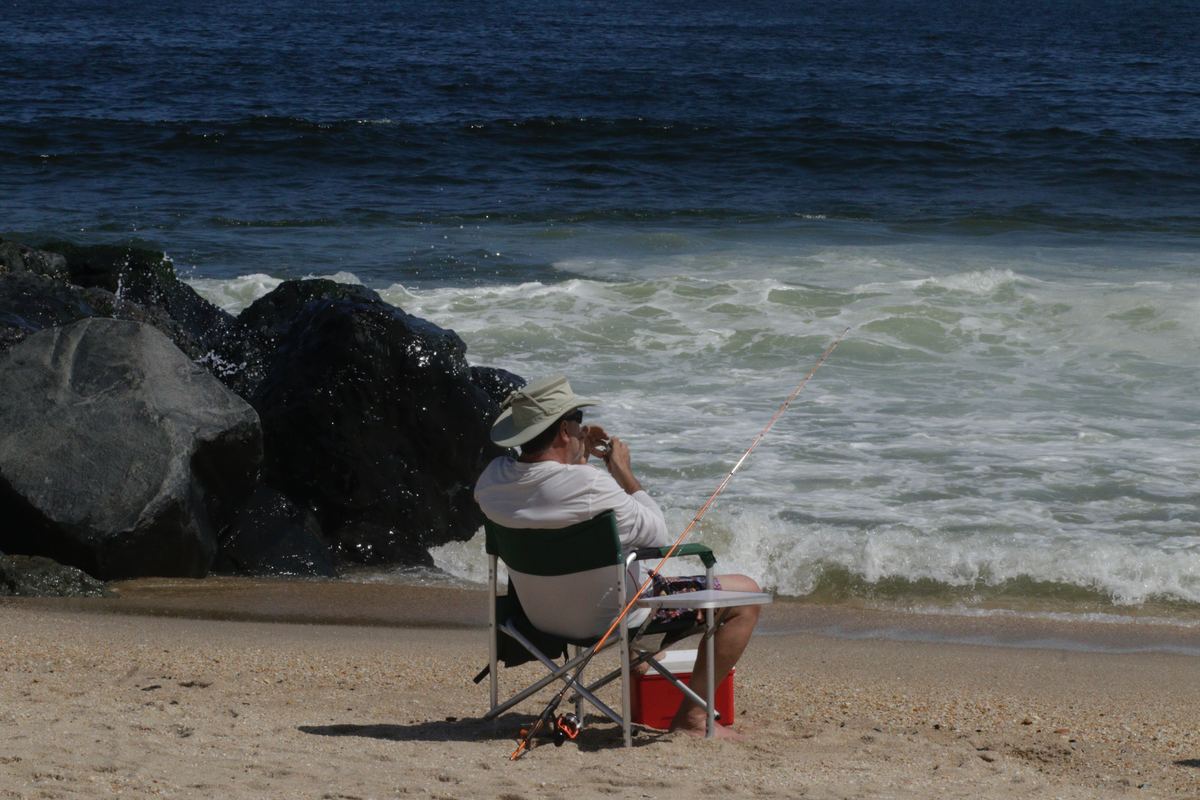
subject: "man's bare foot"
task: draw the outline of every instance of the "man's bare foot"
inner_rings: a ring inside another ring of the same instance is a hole
[[[672,721],[669,730],[673,732],[678,731],[703,738],[706,734],[707,720],[706,714],[696,706],[689,711],[681,711]],[[745,738],[730,727],[718,723],[714,724],[714,738],[721,738],[739,740]]]
[[[650,665],[648,661],[642,661],[631,665],[632,672],[636,675],[645,675],[649,673],[651,669]],[[653,656],[654,660],[660,661],[665,658],[667,651],[663,650],[658,652]]]
[[[714,727],[714,738],[728,739],[733,740],[741,740],[746,737],[731,728],[718,723]],[[702,723],[698,728],[690,725],[680,726],[672,725],[669,731],[674,732],[678,731],[696,737],[704,737],[706,733],[706,726]]]

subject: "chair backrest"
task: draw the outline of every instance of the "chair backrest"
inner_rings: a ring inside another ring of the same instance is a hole
[[[485,548],[487,553],[497,555],[509,568],[528,574],[544,576],[561,575],[623,563],[623,555],[613,512],[605,511],[589,520],[562,528],[509,528],[485,519]]]
[[[485,520],[485,550],[505,563],[529,621],[541,631],[573,639],[579,639],[602,634],[621,608],[621,580],[624,558],[612,511],[606,511],[588,521],[557,529],[513,529]]]

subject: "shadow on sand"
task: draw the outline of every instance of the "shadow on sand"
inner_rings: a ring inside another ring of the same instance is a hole
[[[1196,768],[1200,769],[1200,758],[1194,758],[1192,759],[1183,759],[1173,762],[1178,766]]]
[[[407,724],[355,724],[307,725],[297,727],[300,732],[312,735],[342,737],[362,737],[401,742],[432,741],[452,742],[511,741],[515,744],[518,731],[533,724],[537,718],[531,715],[510,715],[497,720],[486,720],[479,718],[449,718],[445,720],[418,722]],[[606,721],[587,726],[574,743],[582,751],[593,751],[623,746],[620,728]],[[638,747],[650,744],[670,734],[664,731],[634,727],[633,746]],[[538,737],[543,745],[550,744],[549,738]]]

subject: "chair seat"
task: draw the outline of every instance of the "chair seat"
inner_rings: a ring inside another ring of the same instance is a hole
[[[626,635],[630,638],[639,638],[660,635],[669,635],[700,628],[700,623],[693,617],[686,616],[670,620],[656,621],[651,621],[642,628],[642,624],[654,611],[650,608],[637,608],[627,617],[631,620],[626,627]],[[580,647],[591,647],[600,639],[601,634],[589,637],[564,639],[569,645]]]

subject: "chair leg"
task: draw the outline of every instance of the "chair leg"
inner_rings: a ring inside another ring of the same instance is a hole
[[[622,705],[622,724],[625,747],[632,747],[631,710],[631,684],[630,651],[628,638],[622,630],[618,634],[620,641],[620,657]]]
[[[576,659],[569,660],[561,666],[547,657],[517,630],[507,623],[500,630],[520,642],[550,673],[538,681],[489,711],[484,718],[492,719],[556,680],[570,681],[569,671],[576,666]],[[575,691],[617,724],[622,724],[622,718],[589,690],[580,684],[575,684]]]
[[[582,721],[583,717],[583,697],[579,692],[575,692],[575,716]],[[582,647],[574,644],[572,647],[575,659],[579,659],[583,651]],[[576,677],[577,683],[583,686],[583,668],[581,667]]]
[[[552,673],[542,677],[536,682],[511,697],[507,700],[494,706],[484,715],[484,719],[493,719],[550,684],[561,677],[561,673]]]
[[[707,707],[706,720],[706,739],[715,736],[715,709],[714,702],[715,688],[714,637],[715,629],[713,608],[705,609],[706,631],[705,635],[706,661],[708,667],[706,671],[706,703]]]
[[[496,555],[489,555],[489,562],[489,660],[490,674],[489,672],[490,709],[495,709],[498,702],[498,658],[497,635],[498,637],[496,606],[497,582],[497,559]]]

